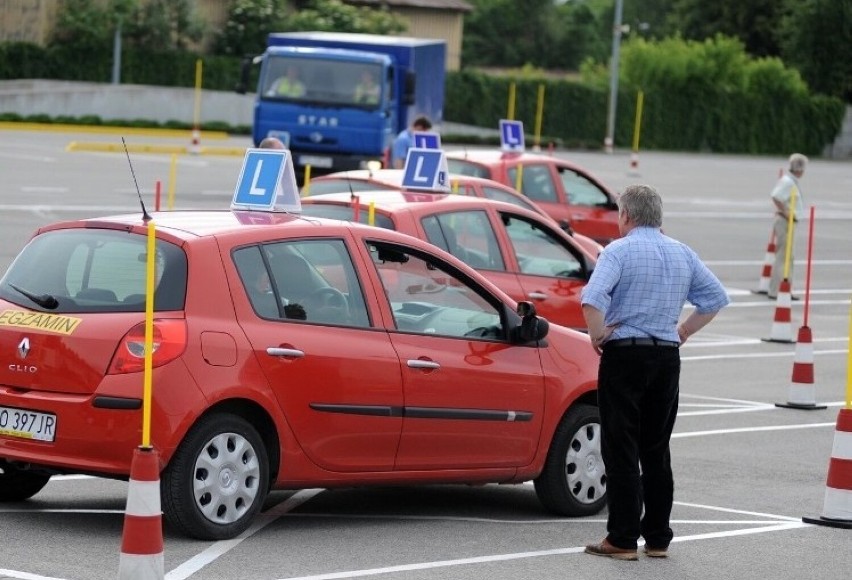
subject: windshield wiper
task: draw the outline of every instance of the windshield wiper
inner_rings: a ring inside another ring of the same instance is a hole
[[[58,307],[59,303],[56,297],[46,294],[38,295],[23,289],[13,284],[9,283],[9,286],[41,307],[52,310]]]

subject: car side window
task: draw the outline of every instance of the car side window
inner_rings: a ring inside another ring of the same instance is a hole
[[[553,202],[558,202],[557,189],[554,182],[548,165],[540,164],[529,164],[523,166],[521,178],[521,192],[534,201]],[[508,176],[512,187],[517,183],[518,165],[508,169]]]
[[[561,168],[559,172],[568,201],[571,205],[584,206],[600,206],[607,205],[610,201],[605,192],[600,189],[597,185],[586,177],[576,172],[566,168]]]
[[[354,266],[343,240],[326,239],[279,242],[241,248],[234,252],[233,258],[250,301],[256,313],[262,318],[293,320],[343,326],[369,327],[370,323],[367,308]]]
[[[484,290],[475,286],[459,277],[452,267],[432,256],[399,245],[381,242],[370,242],[368,247],[388,301],[392,310],[396,329],[403,332],[464,338],[506,340],[506,334],[501,305],[494,297],[486,295]]]
[[[583,262],[580,257],[562,243],[554,233],[535,223],[513,215],[504,213],[502,219],[516,256],[522,274],[564,278],[581,278],[585,276]]]
[[[486,213],[480,210],[472,211],[449,212],[428,216],[421,221],[428,241],[454,255],[467,264],[478,269],[506,269],[500,252],[497,238]]]

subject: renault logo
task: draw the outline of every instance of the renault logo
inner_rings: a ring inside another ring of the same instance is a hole
[[[19,344],[17,348],[17,354],[20,359],[25,359],[28,355],[31,349],[29,339],[26,337],[24,337]]]

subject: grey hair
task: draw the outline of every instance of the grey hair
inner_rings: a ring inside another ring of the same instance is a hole
[[[648,185],[637,184],[626,187],[617,200],[621,211],[638,226],[658,228],[662,226],[662,200],[656,189]]]
[[[804,155],[799,153],[793,153],[789,158],[789,172],[803,172],[806,167],[808,162],[808,158]]]

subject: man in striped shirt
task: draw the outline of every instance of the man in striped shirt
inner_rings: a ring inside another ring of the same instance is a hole
[[[646,185],[631,185],[619,197],[619,228],[622,236],[604,248],[580,299],[593,348],[601,356],[598,380],[598,401],[600,410],[602,453],[607,473],[608,533],[604,541],[586,546],[586,553],[626,560],[637,560],[637,542],[642,535],[648,557],[665,557],[673,535],[670,525],[674,486],[669,445],[678,407],[680,365],[679,346],[713,319],[729,301],[725,288],[691,248],[661,233],[663,202],[655,189]],[[681,323],[679,319],[686,301],[696,307]]]

